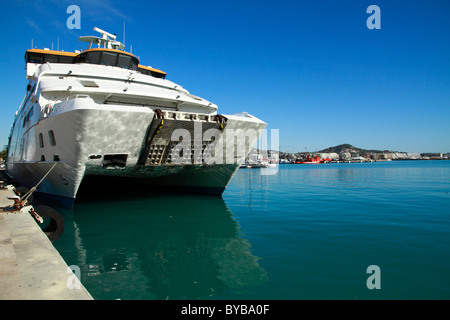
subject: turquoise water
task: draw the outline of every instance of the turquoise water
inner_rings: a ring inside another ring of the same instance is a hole
[[[81,281],[96,299],[450,299],[450,161],[395,161],[371,163],[304,165],[280,165],[277,175],[261,175],[260,169],[240,169],[221,198],[211,196],[150,194],[124,187],[122,198],[117,195],[79,198],[73,210],[59,210],[66,219],[65,233],[54,244],[69,265],[78,265],[81,271]],[[371,264],[380,267],[377,280],[381,289],[368,289],[366,282],[371,274],[366,271]]]

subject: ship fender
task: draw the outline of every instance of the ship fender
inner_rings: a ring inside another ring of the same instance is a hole
[[[35,210],[39,216],[41,216],[44,220],[44,221],[48,220],[48,224],[42,229],[47,236],[51,242],[53,242],[60,238],[63,233],[65,225],[63,217],[55,210],[49,206],[43,205],[37,206]]]

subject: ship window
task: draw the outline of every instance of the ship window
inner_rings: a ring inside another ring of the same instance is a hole
[[[42,133],[39,133],[39,144],[40,148],[44,148],[44,144],[43,137]]]
[[[139,68],[137,70],[141,73],[146,75],[150,75],[154,77],[164,79],[166,74],[158,72],[137,67]]]
[[[152,71],[150,71],[151,76],[158,78],[162,78],[163,79],[165,78],[165,74]]]
[[[85,52],[79,55],[76,61],[78,63],[86,63],[107,65],[134,70],[137,70],[137,66],[139,62],[137,58],[124,54],[114,52],[102,51],[91,51],[89,52]]]
[[[59,56],[59,62],[62,63],[70,64],[73,63],[74,59],[73,57],[67,56]]]
[[[85,53],[83,53],[79,55],[75,58],[75,62],[78,63],[83,63],[85,62],[85,58],[87,54]]]
[[[54,132],[55,131],[51,130],[48,132],[50,143],[51,146],[55,146],[56,145],[56,141],[55,137]]]
[[[147,75],[149,74],[149,71],[145,70],[147,69],[139,68],[139,66],[137,70],[141,73]]]
[[[74,58],[75,57],[56,54],[48,54],[33,52],[27,52],[25,56],[25,59],[27,63],[33,63],[42,64],[46,62],[55,63],[72,63],[74,62]]]
[[[126,55],[120,54],[119,54],[117,66],[123,68],[130,68],[131,61],[131,57]]]
[[[134,70],[138,70],[137,69],[139,63],[139,60],[137,58],[133,57],[132,60],[130,67],[130,69]]]
[[[56,55],[45,55],[47,56],[45,58],[46,62],[54,63],[58,63],[58,56]]]
[[[117,55],[117,53],[109,52],[103,52],[101,62],[101,64],[105,65],[114,66],[116,65]]]
[[[44,63],[44,55],[37,53],[28,53],[27,62],[34,63],[36,63],[40,64]]]
[[[99,64],[99,63],[101,52],[95,51],[93,52],[88,52],[85,57],[85,62],[88,63],[95,64]]]

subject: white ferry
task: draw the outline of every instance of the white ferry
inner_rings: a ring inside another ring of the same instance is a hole
[[[26,65],[27,91],[12,126],[7,148],[6,171],[20,185],[30,188],[37,185],[38,195],[68,207],[72,207],[82,181],[88,177],[104,177],[107,184],[116,184],[118,188],[124,188],[123,181],[168,188],[170,192],[181,189],[188,191],[221,195],[232,177],[256,142],[266,123],[244,112],[238,114],[222,115],[217,113],[217,105],[190,93],[181,86],[166,79],[166,72],[140,64],[137,56],[124,50],[125,46],[116,40],[116,36],[95,27],[102,37],[86,36],[78,39],[89,43],[87,50],[71,52],[35,49],[27,50],[25,55]]]

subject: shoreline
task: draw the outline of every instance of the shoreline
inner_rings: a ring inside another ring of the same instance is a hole
[[[325,161],[321,163],[317,163],[319,164],[336,163],[362,163],[383,162],[389,162],[396,161],[394,162],[403,161],[441,161],[450,160],[450,159],[443,158],[441,159],[394,159],[376,160],[370,159],[372,160],[339,160]],[[293,161],[289,161],[291,162],[280,162],[277,164],[305,164]]]

